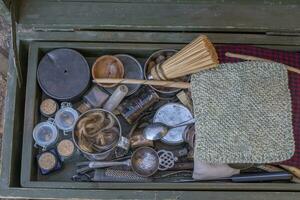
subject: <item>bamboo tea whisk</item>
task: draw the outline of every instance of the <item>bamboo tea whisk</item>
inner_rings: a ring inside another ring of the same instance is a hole
[[[218,62],[218,57],[215,49],[213,45],[207,37],[203,35],[201,35],[173,56],[163,63],[159,65],[157,65],[151,69],[151,75],[154,79],[161,80],[173,79],[176,78],[191,74],[196,73],[202,70],[209,69],[217,66]]]

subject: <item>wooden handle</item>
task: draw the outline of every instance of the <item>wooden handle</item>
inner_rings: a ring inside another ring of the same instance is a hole
[[[279,165],[279,166],[288,171],[298,178],[300,178],[300,169],[292,166],[283,165]]]
[[[190,83],[186,82],[165,81],[153,80],[145,80],[131,79],[127,79],[109,78],[103,78],[99,79],[94,79],[93,82],[98,83],[109,83],[128,84],[137,84],[150,85],[166,87],[177,88],[185,89],[190,88]]]
[[[246,55],[233,53],[229,52],[226,52],[225,55],[226,56],[228,57],[241,59],[246,60],[256,60],[263,61],[274,62],[274,61],[266,59],[253,56]],[[300,69],[298,69],[294,67],[286,65],[285,65],[288,71],[294,72],[300,74]]]

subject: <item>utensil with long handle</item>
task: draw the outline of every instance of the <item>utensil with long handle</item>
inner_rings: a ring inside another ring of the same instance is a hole
[[[271,60],[258,57],[247,55],[240,54],[228,52],[225,53],[225,54],[227,57],[236,58],[244,60],[261,61],[275,62],[276,61]],[[288,71],[294,72],[300,74],[300,69],[298,69],[296,68],[291,66],[285,65]]]
[[[94,79],[93,82],[96,83],[104,83],[109,84],[113,83],[122,84],[136,84],[149,85],[165,87],[172,88],[178,88],[185,89],[190,88],[190,83],[186,82],[169,81],[151,80],[129,79],[111,78],[101,78],[97,79]]]

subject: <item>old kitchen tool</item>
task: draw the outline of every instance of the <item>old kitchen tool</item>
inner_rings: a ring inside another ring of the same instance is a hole
[[[74,143],[78,149],[82,152],[84,156],[90,160],[103,160],[113,155],[116,148],[123,148],[126,152],[129,148],[129,143],[128,139],[122,136],[122,130],[121,125],[117,117],[112,113],[106,110],[100,109],[92,109],[82,114],[78,119],[73,130],[72,136]]]
[[[127,79],[109,78],[100,78],[92,80],[95,83],[110,83],[125,84],[129,85],[133,84],[137,84],[153,86],[159,86],[163,88],[176,88],[185,89],[190,88],[190,84],[189,82],[173,81],[169,81],[153,80],[149,80],[131,79]]]
[[[257,182],[261,182],[280,181],[290,181],[293,175],[287,172],[268,172],[266,173],[251,173],[236,175],[226,178],[222,178],[212,179],[212,181],[220,181],[229,180],[236,183],[245,183],[250,182],[248,183]],[[200,180],[191,179],[188,179],[184,180],[179,180],[174,182],[193,182],[202,181]]]
[[[57,142],[58,138],[58,130],[54,123],[54,120],[51,118],[49,118],[48,121],[42,122],[36,125],[33,131],[33,138],[35,141],[35,146],[37,145],[43,148],[43,150],[47,150],[45,149],[53,145]]]
[[[267,59],[262,58],[248,55],[239,54],[228,52],[225,53],[225,54],[227,57],[243,59],[244,60],[261,61],[274,62],[274,61]],[[286,69],[289,71],[294,72],[300,74],[300,70],[296,68],[291,66],[285,65]]]
[[[142,177],[136,174],[135,172],[126,170],[114,169],[106,168],[108,169],[96,169],[94,175],[91,180],[95,182],[148,182],[152,181],[152,179],[148,177]]]
[[[118,107],[117,109],[120,113],[126,120],[129,124],[131,124],[135,122],[145,110],[146,110],[156,102],[160,99],[156,92],[152,89],[146,86],[141,88],[133,95],[124,100]]]
[[[37,72],[37,79],[39,84],[41,88],[46,94],[52,98],[62,101],[70,101],[76,99],[85,92],[88,87],[90,80],[90,69],[88,63],[82,55],[76,51],[71,49],[57,49],[47,53],[41,60],[38,67]]]
[[[149,58],[147,60],[144,65],[144,76],[146,80],[150,81],[151,84],[152,82],[153,81],[154,81],[152,76],[151,75],[151,70],[156,67],[155,66],[163,63],[164,62],[176,53],[178,52],[177,50],[169,49],[162,49],[164,50],[159,50],[151,54]],[[158,85],[149,85],[161,96],[166,97],[174,95],[179,91],[181,87],[175,88],[177,87],[171,88],[164,87],[163,85],[156,84]],[[171,82],[166,84],[167,85],[174,85],[174,83],[182,81],[188,81],[189,77],[181,77],[174,80],[168,80]]]
[[[187,108],[181,104],[175,103],[168,103],[159,108],[155,114],[153,118],[153,123],[155,123],[159,122],[165,124],[169,126],[176,126],[176,125],[193,119],[193,117],[191,111]],[[183,137],[185,133],[187,130],[187,126],[181,126],[179,127],[170,129],[166,135],[162,138],[161,137],[161,141],[167,144],[174,145],[176,145],[184,142],[184,138]]]
[[[144,177],[148,177],[152,175],[158,170],[159,166],[159,158],[157,152],[153,149],[149,147],[141,147],[134,151],[132,155],[131,159],[125,160],[126,161],[112,162],[101,162],[97,161],[93,162],[90,162],[88,166],[89,168],[94,169],[102,168],[114,166],[120,166],[124,165],[127,166],[131,166],[132,170],[137,174],[140,176]]]
[[[193,119],[192,119],[185,122],[180,123],[176,125],[170,126],[166,124],[159,122],[157,122],[150,124],[146,127],[145,128],[143,133],[146,139],[151,140],[158,140],[164,137],[171,129],[180,127],[185,126],[192,124],[194,124],[195,120]]]
[[[67,102],[63,102],[61,105],[61,108],[56,112],[55,117],[55,123],[58,128],[64,132],[64,134],[68,134],[67,133],[72,131],[75,125],[75,123],[78,118],[78,112],[74,109],[73,109],[71,104]]]
[[[43,100],[40,106],[40,111],[42,115],[48,118],[54,116],[55,112],[57,111],[59,107],[57,103],[57,102],[52,99],[48,98],[48,99]]]
[[[143,70],[138,60],[131,56],[127,54],[118,54],[113,56],[117,57],[117,58],[121,61],[124,67],[124,79],[135,79],[142,80],[143,78]],[[139,83],[133,83],[135,84],[130,84],[126,85],[128,88],[128,92],[125,96],[129,96],[136,92],[140,87],[142,85]],[[114,87],[112,88],[105,88],[105,90],[109,92],[111,95],[115,90],[116,88]]]
[[[92,67],[92,73],[93,79],[102,78],[123,78],[124,74],[124,67],[122,63],[117,57],[109,55],[105,55],[100,57],[94,62],[94,63]],[[97,83],[101,86],[106,88],[110,88],[115,86],[118,84],[105,84]]]
[[[153,78],[159,80],[165,80],[172,79],[199,72],[199,71],[209,69],[217,66],[218,62],[218,57],[215,49],[213,45],[206,36],[200,35],[196,39],[186,46],[173,56],[166,61],[161,64],[159,64],[152,68],[150,73]]]
[[[158,169],[162,171],[163,171],[173,168],[175,163],[178,159],[178,158],[174,156],[174,155],[171,151],[161,150],[157,152],[157,153],[159,157],[159,165]]]
[[[154,146],[153,141],[149,140],[146,139],[143,134],[143,129],[141,128],[139,128],[135,130],[130,138],[130,146],[132,149],[136,149],[136,148],[145,146],[152,147]]]
[[[128,87],[125,85],[119,85],[112,94],[106,102],[103,107],[103,109],[110,111],[113,111],[120,103],[125,97],[127,95],[128,91]]]
[[[41,153],[37,155],[37,161],[39,169],[42,175],[45,175],[57,170],[59,170],[62,166],[61,162],[58,157],[54,149],[44,152]]]
[[[56,149],[59,156],[62,161],[67,159],[71,157],[74,153],[75,152],[75,148],[74,144],[71,140],[67,139],[62,139],[64,140],[61,140],[58,144]]]

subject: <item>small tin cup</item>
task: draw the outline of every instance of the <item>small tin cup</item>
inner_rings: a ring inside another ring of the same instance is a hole
[[[75,125],[76,121],[78,118],[78,112],[74,109],[72,107],[71,103],[65,102],[64,101],[61,105],[61,108],[56,112],[55,117],[55,123],[58,128],[59,129],[63,131],[65,136],[66,135],[73,130],[73,128]]]
[[[72,157],[73,154],[74,156],[75,151],[76,151],[74,143],[70,140],[68,139],[64,139],[60,141],[57,145],[56,149],[59,156],[62,161],[63,161]]]
[[[58,109],[59,106],[58,106],[57,102],[52,99],[48,98],[48,99],[43,100],[40,106],[40,111],[42,115],[48,118],[54,116],[54,115]]]
[[[49,117],[48,121],[44,122],[42,122],[36,125],[33,131],[33,138],[35,141],[35,147],[37,147],[39,146],[43,148],[43,150],[45,150],[49,147],[53,145],[57,142],[58,138],[58,131],[57,127],[56,127],[53,119]]]

